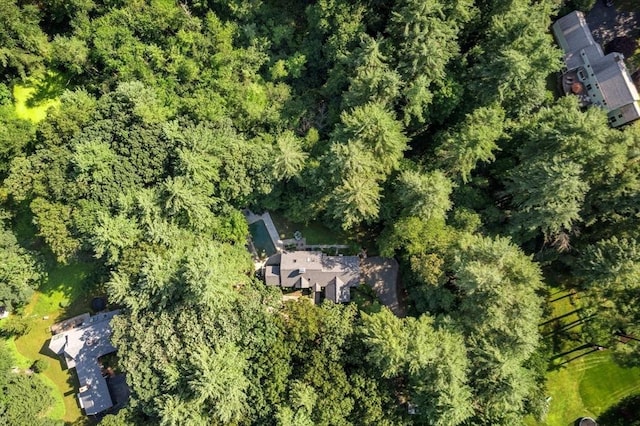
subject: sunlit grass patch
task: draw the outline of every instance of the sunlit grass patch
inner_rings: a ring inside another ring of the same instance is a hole
[[[543,424],[551,426],[571,426],[579,418],[585,416],[596,418],[605,411],[626,397],[640,392],[640,368],[625,368],[616,363],[610,351],[600,350],[585,341],[586,337],[581,334],[582,324],[590,319],[582,316],[580,294],[551,287],[549,301],[551,309],[548,317],[543,323],[541,330],[546,339],[551,340],[554,351],[551,362],[551,370],[547,375],[547,396],[551,398],[549,402],[549,410]],[[529,417],[527,425],[539,424]]]
[[[48,109],[52,107],[57,107],[60,103],[59,97],[65,88],[65,82],[64,77],[60,74],[52,71],[48,71],[40,76],[35,76],[29,77],[26,81],[13,85],[13,94],[15,105],[15,112],[18,117],[36,123],[43,120],[46,116]]]
[[[577,419],[583,416],[588,416],[596,418],[607,409],[613,406],[626,397],[640,392],[640,368],[627,368],[617,365],[608,351],[597,351],[586,355],[566,364],[558,370],[549,373],[547,377],[547,385],[548,393],[551,397],[549,413],[544,424],[551,426],[564,426],[571,425]]]

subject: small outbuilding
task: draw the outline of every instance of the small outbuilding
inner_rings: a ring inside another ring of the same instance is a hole
[[[105,297],[96,297],[92,299],[91,303],[91,307],[93,311],[98,312],[105,310],[107,306],[107,301]]]
[[[590,417],[584,417],[580,420],[579,425],[580,426],[598,426],[597,422],[593,419]]]

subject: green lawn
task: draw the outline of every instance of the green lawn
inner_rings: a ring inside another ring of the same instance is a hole
[[[331,230],[319,222],[311,222],[307,224],[299,224],[291,222],[281,215],[277,213],[270,212],[272,219],[281,239],[289,239],[293,237],[295,231],[300,231],[308,244],[348,244],[353,241],[343,232]]]
[[[21,118],[32,121],[34,123],[41,121],[46,117],[47,110],[52,107],[57,107],[60,103],[59,97],[65,88],[64,76],[52,71],[48,71],[39,76],[32,76],[25,81],[19,84],[15,84],[13,88],[13,95],[15,102],[15,107],[16,115]]]
[[[559,370],[550,372],[547,379],[548,393],[552,398],[548,415],[545,424],[552,426],[570,426],[578,417],[589,416],[596,418],[607,409],[615,405],[625,397],[640,393],[640,368],[624,368],[617,365],[606,351],[598,352],[593,352],[586,350],[585,355],[569,363]]]
[[[579,294],[571,295],[568,291],[552,289],[550,299],[551,313],[541,328],[543,335],[552,342],[554,351],[551,363],[552,368],[547,377],[547,395],[551,397],[548,414],[544,423],[550,426],[571,426],[579,417],[588,416],[595,418],[627,396],[640,393],[640,368],[624,368],[615,363],[610,352],[597,350],[585,343],[580,333],[581,323]],[[529,419],[528,424],[532,425],[537,423]]]
[[[15,350],[21,366],[25,367],[32,364],[36,359],[45,359],[49,364],[49,368],[42,374],[43,378],[52,388],[56,403],[48,415],[52,418],[72,422],[81,421],[83,417],[75,397],[76,379],[64,366],[60,360],[48,351],[47,346],[51,336],[49,328],[54,323],[66,318],[88,311],[91,295],[90,281],[93,265],[85,263],[63,266],[57,266],[49,271],[49,279],[34,295],[30,303],[26,306],[24,316],[30,319],[32,327],[29,333],[13,341],[9,340],[9,347]]]

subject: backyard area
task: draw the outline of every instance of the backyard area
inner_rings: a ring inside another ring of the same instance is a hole
[[[91,264],[83,263],[63,266],[57,266],[49,271],[49,279],[34,295],[24,310],[23,317],[29,322],[29,330],[27,334],[16,339],[8,339],[7,343],[14,356],[18,361],[20,368],[28,368],[37,360],[44,360],[50,366],[40,375],[50,385],[56,402],[49,413],[50,418],[76,424],[83,421],[84,417],[81,412],[76,399],[76,381],[73,373],[69,371],[61,360],[48,351],[48,341],[52,337],[48,327],[60,320],[89,311],[90,301],[90,280],[93,270]]]
[[[542,325],[541,330],[546,341],[552,343],[553,353],[551,360],[551,368],[547,376],[547,394],[549,398],[549,409],[544,424],[551,426],[571,426],[579,418],[585,416],[596,418],[625,398],[640,393],[640,368],[625,368],[615,362],[610,351],[600,350],[592,344],[584,341],[581,332],[581,325],[586,319],[581,316],[580,293],[562,289],[555,288],[550,292],[549,301],[551,311],[548,318]],[[529,419],[528,424],[533,425],[539,423]]]
[[[29,369],[35,361],[42,360],[48,367],[39,375],[51,389],[51,393],[55,401],[46,414],[49,418],[75,424],[84,424],[84,419],[75,397],[75,379],[60,360],[48,351],[47,347],[51,334],[48,328],[59,320],[88,310],[89,284],[94,265],[87,263],[82,264],[56,265],[48,270],[48,278],[34,294],[20,315],[27,325],[27,333],[18,338],[3,338],[19,369]],[[51,71],[45,71],[39,75],[30,77],[13,86],[13,93],[15,112],[18,117],[36,123],[44,119],[49,108],[59,105],[59,97],[66,87],[65,78],[61,74]],[[25,211],[17,216],[14,230],[22,245],[29,248],[39,245],[31,215]]]
[[[283,215],[276,213],[271,213],[272,219],[281,239],[293,239],[295,231],[299,231],[306,240],[307,244],[316,245],[347,245],[355,242],[353,238],[341,231],[336,231],[328,228],[321,223],[316,221],[305,224],[300,224],[294,223],[286,219]]]
[[[360,253],[361,247],[356,236],[350,236],[343,232],[330,229],[321,223],[316,221],[303,224],[295,223],[287,219],[281,214],[274,212],[262,212],[258,214],[248,210],[244,210],[244,214],[249,226],[251,238],[249,242],[249,249],[257,259],[263,260],[279,251],[295,251],[299,250],[316,251],[321,251],[329,255],[355,255]]]

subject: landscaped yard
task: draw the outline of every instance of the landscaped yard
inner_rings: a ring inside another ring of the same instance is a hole
[[[289,239],[294,238],[294,232],[300,231],[308,244],[328,245],[331,244],[349,244],[354,240],[344,233],[339,231],[335,231],[330,229],[318,222],[311,222],[307,224],[297,224],[290,221],[280,214],[276,213],[270,212],[271,217],[278,232],[281,239]]]
[[[61,419],[67,422],[77,422],[83,418],[76,399],[76,380],[72,373],[67,370],[63,363],[48,350],[48,342],[51,336],[49,328],[54,323],[66,318],[88,311],[90,307],[92,265],[87,263],[55,267],[49,271],[49,279],[33,297],[31,301],[25,308],[24,316],[29,319],[32,326],[28,334],[15,340],[9,340],[9,346],[13,351],[22,368],[29,367],[36,359],[42,359],[48,361],[49,367],[42,375],[43,379],[51,385],[56,402],[48,417],[56,419]]]
[[[579,293],[574,295],[564,290],[553,290],[550,298],[552,311],[548,321],[542,327],[544,335],[553,342],[554,352],[552,359],[553,370],[547,374],[547,396],[551,397],[548,414],[544,424],[551,426],[570,426],[579,418],[585,416],[596,418],[607,409],[615,405],[625,397],[640,393],[640,368],[624,368],[615,363],[609,351],[605,350],[600,351],[585,342],[580,333],[581,326]],[[529,419],[528,424],[539,424]]]

